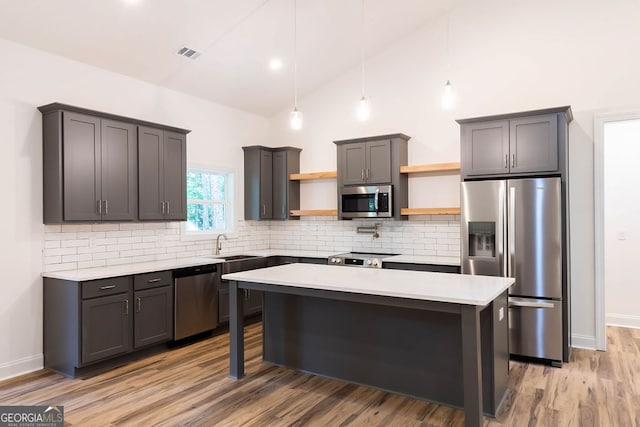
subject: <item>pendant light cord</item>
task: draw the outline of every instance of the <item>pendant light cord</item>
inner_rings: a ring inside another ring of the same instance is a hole
[[[297,0],[294,0],[294,109],[298,110],[297,109]]]
[[[362,92],[362,96],[364,99],[365,91],[365,83],[364,79],[365,73],[365,67],[364,60],[365,56],[364,49],[364,38],[365,40],[364,31],[364,0],[362,0],[361,5],[361,76]]]

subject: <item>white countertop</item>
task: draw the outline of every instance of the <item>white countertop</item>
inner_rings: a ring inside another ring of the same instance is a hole
[[[205,258],[187,258],[141,263],[127,264],[112,266],[50,272],[41,273],[43,277],[74,281],[83,281],[122,276],[175,269],[194,266],[221,263],[225,261],[221,259]]]
[[[314,289],[385,296],[444,302],[484,306],[488,304],[510,287],[516,279],[496,277],[397,270],[339,267],[328,265],[304,264],[288,264],[284,265],[223,275],[222,279]]]

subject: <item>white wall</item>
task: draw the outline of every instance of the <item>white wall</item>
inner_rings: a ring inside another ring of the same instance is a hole
[[[42,138],[41,115],[36,106],[54,102],[60,102],[193,130],[187,137],[187,156],[200,162],[237,171],[236,188],[242,188],[242,145],[268,144],[269,122],[263,118],[209,102],[22,46],[0,39],[0,51],[4,52],[0,66],[0,175],[0,201],[0,265],[4,280],[0,288],[0,379],[42,367],[42,283],[44,227],[42,223]],[[242,215],[242,198],[238,197],[236,215]]]
[[[273,139],[282,144],[302,147],[301,169],[305,172],[335,169],[335,148],[331,141],[386,133],[402,132],[409,135],[409,164],[459,161],[459,128],[454,119],[566,105],[572,105],[575,119],[570,125],[570,185],[572,272],[572,311],[573,345],[595,348],[593,176],[593,113],[640,104],[640,85],[636,84],[640,69],[640,57],[635,53],[640,43],[640,3],[636,0],[590,1],[569,0],[561,2],[546,0],[531,2],[504,0],[489,0],[480,2],[465,2],[451,12],[449,68],[445,60],[445,18],[430,22],[413,34],[366,61],[366,94],[371,98],[372,118],[364,125],[354,119],[355,105],[360,95],[359,66],[298,101],[305,116],[304,130],[296,134],[288,129],[287,110],[272,118]],[[410,207],[459,206],[458,176],[439,178],[410,178]],[[335,183],[319,182],[302,186],[302,208],[335,208]],[[457,107],[452,113],[440,109],[441,90],[447,78],[452,80],[457,96]],[[299,79],[304,81],[304,68],[313,64],[299,64]]]
[[[637,267],[640,242],[640,199],[639,194],[640,176],[633,172],[637,166],[637,161],[640,157],[640,119],[605,123],[604,134],[604,188],[605,210],[604,223],[605,285],[606,323],[640,328],[640,288],[637,284]]]

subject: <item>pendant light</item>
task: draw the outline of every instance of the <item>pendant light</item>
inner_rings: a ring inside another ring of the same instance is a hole
[[[455,103],[455,98],[453,90],[453,86],[448,78],[443,89],[442,102],[442,109],[452,109]],[[446,20],[446,32],[445,39],[446,61],[446,65],[447,73],[451,72],[450,71],[449,48],[449,16],[451,15],[447,11]]]
[[[357,111],[357,118],[361,121],[365,121],[369,119],[370,115],[370,106],[368,101],[365,96],[364,71],[365,67],[364,62],[364,0],[362,0],[361,5],[361,86],[361,98],[358,104]]]
[[[293,130],[301,130],[303,123],[303,117],[302,112],[299,111],[297,107],[297,7],[296,5],[298,0],[294,0],[294,67],[294,108],[289,117],[290,119],[290,125]]]

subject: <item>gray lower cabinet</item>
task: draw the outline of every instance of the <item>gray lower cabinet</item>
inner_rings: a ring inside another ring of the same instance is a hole
[[[293,147],[281,147],[275,148],[260,146],[243,146],[244,156],[244,220],[289,219],[290,209],[299,209],[299,181],[289,181],[289,175],[293,173],[299,173],[300,149]]]
[[[93,370],[102,362],[108,363],[111,359],[129,354],[136,350],[169,341],[173,338],[173,291],[171,270],[135,276],[126,276],[79,282],[49,278],[44,278],[44,367],[74,377]]]
[[[561,154],[566,146],[566,136],[571,114],[569,107],[552,109],[481,118],[458,120],[461,125],[461,173],[463,177],[475,177],[501,175],[511,175],[559,173],[563,168],[564,159]]]
[[[139,219],[144,220],[186,220],[186,138],[184,134],[153,128],[140,126],[138,132],[138,146],[139,202]]]
[[[45,223],[58,223],[70,221],[124,221],[137,219],[137,143],[136,126],[132,124],[103,118],[93,115],[58,109],[43,114],[43,163],[44,185],[43,202]]]

